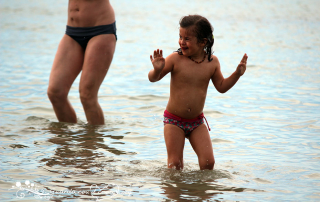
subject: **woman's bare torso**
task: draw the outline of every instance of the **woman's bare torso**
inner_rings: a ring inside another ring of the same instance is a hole
[[[106,25],[115,22],[115,16],[114,11],[109,1],[110,0],[69,0],[68,11],[68,19],[67,24],[68,26],[77,27],[92,27],[100,25]]]

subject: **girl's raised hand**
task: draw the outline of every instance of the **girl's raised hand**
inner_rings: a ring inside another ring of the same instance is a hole
[[[247,54],[244,54],[244,55],[237,68],[236,72],[241,76],[245,73],[246,69],[247,61],[248,57]]]
[[[161,50],[158,49],[154,51],[153,58],[151,54],[150,56],[150,59],[152,63],[155,70],[158,71],[162,71],[163,67],[164,69],[165,63],[165,59],[163,57],[162,50]]]

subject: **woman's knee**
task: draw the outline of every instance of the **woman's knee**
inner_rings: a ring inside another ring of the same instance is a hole
[[[47,90],[47,93],[48,97],[52,103],[62,102],[62,101],[66,100],[68,95],[68,91],[50,86],[49,86]]]
[[[92,92],[93,91],[88,88],[82,88],[82,90],[81,88],[79,92],[80,94],[80,98],[81,102],[84,106],[88,106],[94,104],[96,102],[97,96],[96,94]]]

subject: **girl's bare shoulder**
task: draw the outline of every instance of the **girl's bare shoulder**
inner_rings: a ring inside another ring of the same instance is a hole
[[[219,62],[218,58],[216,57],[218,56],[212,55],[211,54],[211,58],[212,60],[210,61],[215,62]]]
[[[177,52],[174,52],[170,54],[166,57],[166,61],[174,63],[179,61],[185,57],[185,56],[182,55]]]
[[[184,56],[178,53],[180,52],[175,52],[177,51],[173,52],[166,57],[175,58],[179,58]]]
[[[220,64],[217,56],[213,55],[211,55],[211,59],[210,63],[212,63],[209,65],[215,68],[218,67],[219,69],[220,65]]]

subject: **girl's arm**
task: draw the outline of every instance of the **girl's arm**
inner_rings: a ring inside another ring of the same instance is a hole
[[[149,71],[148,77],[150,81],[151,82],[155,82],[160,80],[168,73],[172,71],[173,67],[173,63],[171,58],[172,56],[172,54],[167,57],[166,59],[164,58],[163,57],[162,50],[157,49],[157,50],[154,51],[153,58],[151,54],[150,57],[150,59],[153,65],[153,68],[155,68]]]
[[[227,92],[230,88],[231,89],[238,80],[244,73],[246,70],[246,65],[248,56],[245,54],[239,64],[236,70],[232,75],[225,79],[222,74],[221,71],[219,62],[217,58],[216,59],[216,63],[217,65],[214,73],[211,79],[214,85],[218,92],[223,93]]]

